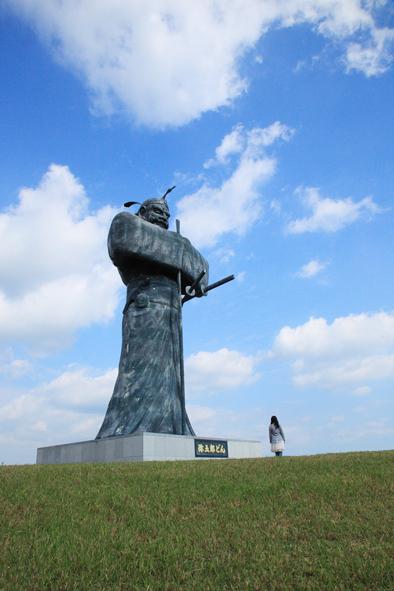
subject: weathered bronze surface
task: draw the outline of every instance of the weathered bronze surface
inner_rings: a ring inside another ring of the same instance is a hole
[[[136,215],[125,212],[118,214],[111,224],[108,240],[109,254],[127,288],[126,304],[123,312],[122,345],[117,381],[103,423],[96,438],[124,435],[143,431],[161,433],[195,435],[189,420],[182,407],[181,350],[181,297],[185,295],[187,286],[193,285],[201,272],[205,271],[195,289],[197,296],[203,294],[208,282],[208,263],[186,238],[177,233],[168,230],[169,211],[165,198],[145,200]],[[180,272],[180,290],[176,280]]]

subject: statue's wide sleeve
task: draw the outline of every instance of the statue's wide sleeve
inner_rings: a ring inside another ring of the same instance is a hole
[[[208,263],[204,258],[191,244],[189,240],[174,232],[163,229],[146,221],[135,215],[123,211],[113,219],[108,236],[108,247],[110,258],[119,269],[123,278],[122,270],[131,269],[134,261],[146,262],[173,273],[181,269],[183,286],[190,285],[203,269],[207,272],[201,282],[202,288],[206,287],[208,280]]]

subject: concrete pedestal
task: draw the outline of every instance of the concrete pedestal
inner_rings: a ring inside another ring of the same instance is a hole
[[[199,460],[209,458],[252,458],[261,456],[261,442],[245,440],[208,438],[162,434],[145,432],[120,437],[116,437],[38,448],[36,463],[41,464],[83,463],[129,461]]]

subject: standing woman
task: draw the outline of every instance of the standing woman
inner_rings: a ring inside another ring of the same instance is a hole
[[[285,445],[285,437],[282,429],[276,416],[271,416],[271,422],[269,426],[269,437],[271,445],[271,451],[275,453],[276,456],[282,456]]]

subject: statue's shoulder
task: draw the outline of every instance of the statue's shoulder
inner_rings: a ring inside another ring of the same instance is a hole
[[[109,241],[118,241],[129,240],[135,237],[135,239],[140,239],[140,235],[147,231],[145,226],[152,226],[148,224],[138,216],[128,212],[120,212],[113,218],[109,232]]]
[[[134,214],[127,212],[121,212],[117,214],[116,214],[111,223],[111,228],[114,227],[135,225],[138,224],[139,218]]]

